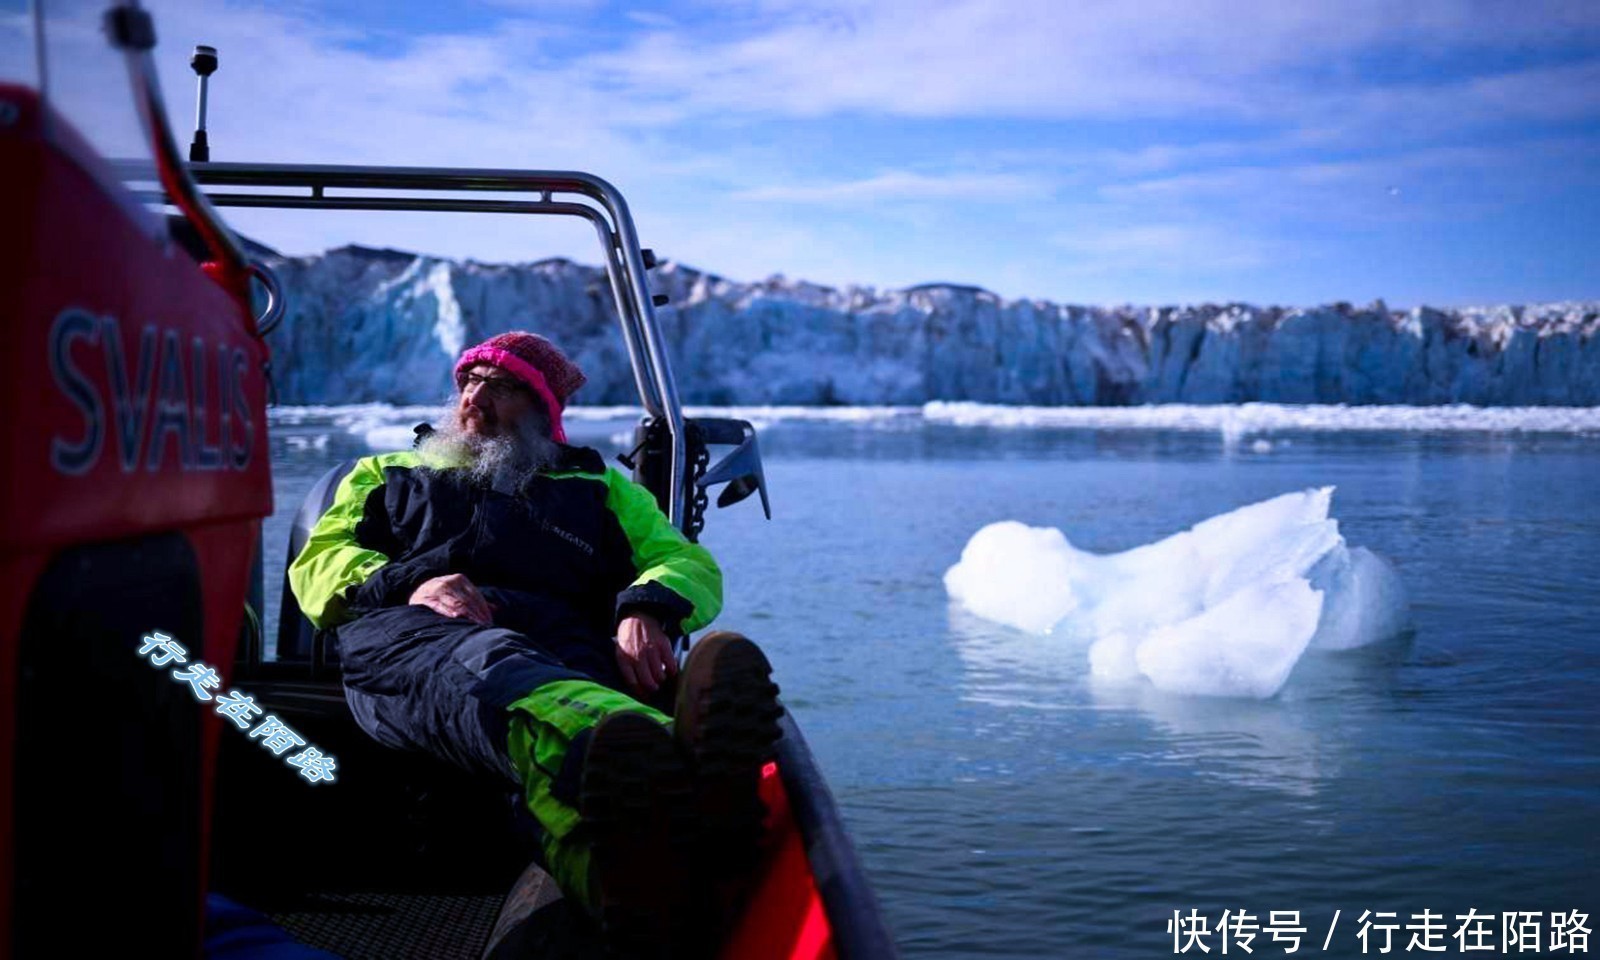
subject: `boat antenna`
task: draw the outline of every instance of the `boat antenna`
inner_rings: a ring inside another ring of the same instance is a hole
[[[216,48],[206,45],[196,45],[190,64],[198,78],[198,90],[196,128],[189,152],[189,161],[194,162],[208,162],[210,158],[206,124],[208,77],[217,70],[219,63]]]

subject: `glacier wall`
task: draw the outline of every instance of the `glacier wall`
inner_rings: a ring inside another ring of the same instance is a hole
[[[979,288],[935,284],[888,292],[857,286],[840,290],[777,277],[758,283],[738,283],[669,262],[651,272],[654,289],[671,297],[658,314],[685,402],[705,404],[917,404],[936,399],[1043,405],[1209,404],[1242,402],[1600,406],[1600,302],[1396,312],[1379,302],[1360,309],[1344,303],[1297,310],[1236,304],[1149,308],[1060,305],[1043,301],[1008,301]],[[434,403],[447,396],[452,361],[462,347],[509,328],[533,329],[560,343],[590,376],[576,403],[629,404],[638,399],[603,270],[558,259],[512,266],[456,261],[348,246],[320,256],[272,260],[286,288],[289,311],[272,337],[277,401],[288,404],[369,402]]]

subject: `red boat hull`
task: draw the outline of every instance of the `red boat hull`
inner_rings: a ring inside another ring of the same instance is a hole
[[[153,832],[159,840],[123,847],[134,862],[112,866],[113,879],[157,878],[178,889],[145,889],[146,896],[179,899],[175,910],[130,908],[99,930],[108,943],[148,942],[194,953],[205,886],[206,841],[219,721],[180,685],[137,654],[138,636],[155,629],[179,634],[191,656],[227,675],[233,665],[261,518],[272,511],[265,414],[265,345],[255,336],[243,289],[224,289],[165,235],[165,224],[118,185],[101,159],[29,89],[0,85],[0,107],[13,121],[0,128],[0,179],[8,213],[0,233],[0,290],[7,291],[8,345],[0,355],[0,401],[6,489],[0,503],[0,752],[8,783],[0,816],[0,928],[12,932],[6,947],[27,955],[55,901],[86,880],[81,856],[114,856],[122,830]],[[152,791],[162,802],[196,812],[196,822],[136,823]],[[193,760],[199,765],[172,783],[151,783],[161,769],[183,770]],[[175,913],[193,920],[176,934],[167,931]],[[54,849],[37,838],[62,828]]]

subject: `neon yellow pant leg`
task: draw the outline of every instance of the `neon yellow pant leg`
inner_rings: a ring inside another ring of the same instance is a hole
[[[524,785],[524,801],[543,829],[543,846],[546,865],[563,892],[587,907],[594,907],[597,899],[589,869],[589,840],[578,830],[580,815],[576,809],[553,796],[550,788],[566,760],[573,739],[614,712],[638,712],[669,726],[670,718],[622,693],[586,680],[561,680],[541,686],[508,707],[512,714],[508,747],[510,757]]]

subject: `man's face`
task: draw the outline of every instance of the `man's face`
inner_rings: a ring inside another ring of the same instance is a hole
[[[490,364],[476,364],[465,372],[456,411],[457,419],[463,433],[480,437],[511,436],[514,427],[523,419],[537,413],[539,401],[528,387],[505,371]]]

